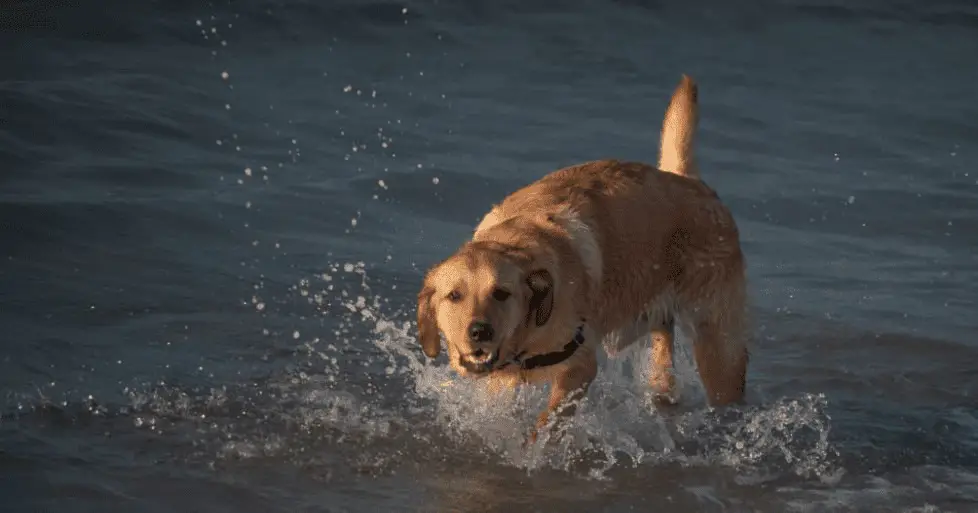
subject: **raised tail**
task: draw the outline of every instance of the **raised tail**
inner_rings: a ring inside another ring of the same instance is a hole
[[[694,156],[694,141],[698,120],[698,87],[692,78],[684,74],[679,84],[674,91],[670,102],[665,113],[661,134],[659,162],[658,166],[661,170],[698,179],[699,175]]]

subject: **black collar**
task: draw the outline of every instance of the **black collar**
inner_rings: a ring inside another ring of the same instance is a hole
[[[515,363],[523,370],[529,370],[537,368],[555,365],[563,362],[572,356],[578,348],[584,345],[585,341],[583,330],[585,325],[582,323],[577,329],[572,340],[565,345],[560,351],[536,355],[525,360],[521,358],[522,353],[514,358],[511,363]]]

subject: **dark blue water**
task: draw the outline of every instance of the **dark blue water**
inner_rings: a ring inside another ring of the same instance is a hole
[[[610,512],[643,511],[978,511],[978,255],[978,8],[968,1],[764,1],[739,4],[592,0],[561,2],[338,1],[110,2],[84,7],[75,2],[17,1],[0,3],[0,495],[4,511],[227,511]],[[442,361],[427,365],[414,341],[413,303],[423,270],[455,249],[494,200],[549,171],[581,161],[607,157],[655,161],[662,111],[681,72],[700,82],[702,174],[736,213],[748,259],[755,324],[748,406],[715,411],[706,407],[687,352],[680,363],[684,403],[678,410],[659,411],[644,397],[641,347],[606,362],[564,446],[524,452],[519,447],[545,391],[523,390],[513,403],[489,404],[472,383],[453,382]]]

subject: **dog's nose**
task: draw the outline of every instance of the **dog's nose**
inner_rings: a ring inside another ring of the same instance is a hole
[[[490,341],[493,337],[493,329],[489,323],[482,321],[473,321],[469,327],[469,336],[471,341],[478,342],[483,342]]]

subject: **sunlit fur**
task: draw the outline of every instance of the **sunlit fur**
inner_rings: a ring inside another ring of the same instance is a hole
[[[643,163],[608,160],[588,162],[556,171],[508,196],[485,216],[472,237],[453,255],[429,270],[418,298],[419,341],[429,358],[440,353],[439,331],[445,336],[450,364],[461,374],[486,377],[494,389],[503,389],[521,383],[547,381],[552,384],[550,405],[539,417],[538,428],[547,423],[550,412],[574,413],[565,403],[584,394],[597,371],[596,352],[600,346],[613,351],[635,342],[643,334],[652,334],[650,387],[665,400],[674,401],[672,366],[674,329],[678,325],[693,337],[696,364],[710,403],[718,406],[743,399],[747,364],[745,264],[734,219],[713,190],[699,180],[693,150],[698,111],[696,84],[685,75],[673,94],[664,119],[660,143],[660,170]],[[561,364],[530,370],[504,364],[518,354],[524,358],[561,350],[583,323],[586,344]],[[493,340],[477,343],[469,341],[468,327],[475,319],[490,323],[495,331]],[[500,351],[494,366],[474,372],[464,359],[481,351]],[[492,297],[498,287],[512,293],[505,302]]]
[[[516,255],[508,255],[498,247],[487,243],[470,242],[442,264],[432,269],[425,282],[425,289],[432,291],[428,300],[434,313],[434,319],[447,341],[449,361],[458,372],[464,375],[473,374],[460,364],[462,358],[480,349],[490,353],[499,350],[501,361],[511,360],[518,343],[526,334],[522,328],[528,311],[528,304],[533,293],[526,281],[525,261]],[[495,333],[491,341],[475,343],[469,340],[468,329],[472,321],[483,321],[491,325]],[[493,297],[496,290],[503,290],[511,294],[503,302]],[[459,295],[454,299],[449,296],[454,293]]]

